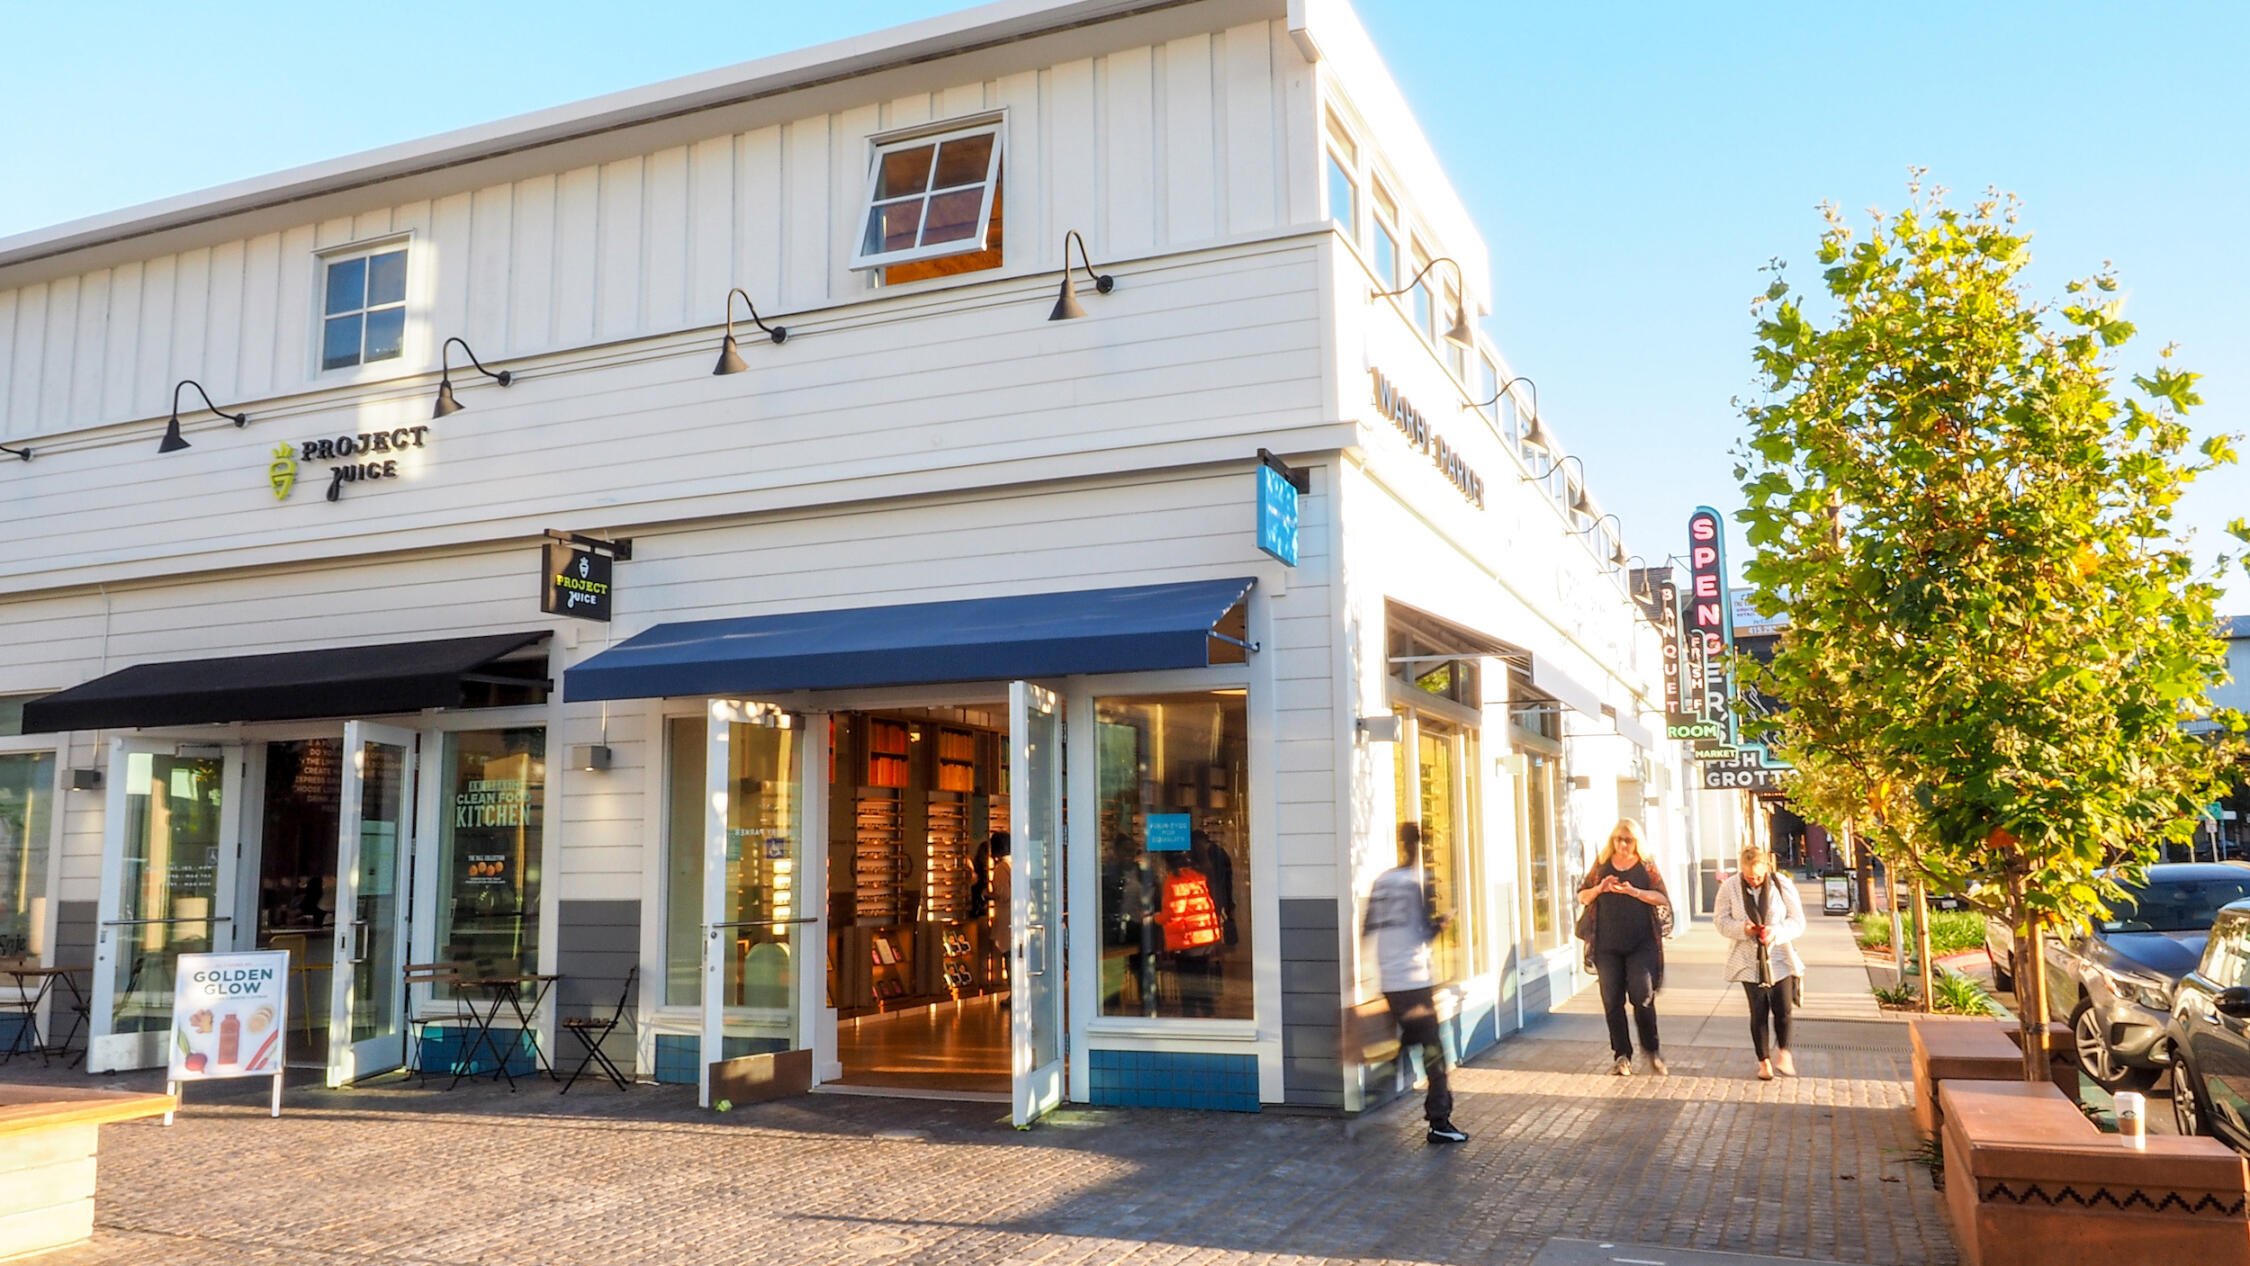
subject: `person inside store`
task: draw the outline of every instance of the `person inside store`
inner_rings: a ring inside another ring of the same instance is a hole
[[[1370,890],[1363,919],[1362,938],[1373,940],[1378,984],[1399,1034],[1401,1060],[1407,1050],[1420,1050],[1427,1087],[1424,1109],[1427,1126],[1426,1141],[1433,1144],[1462,1144],[1469,1137],[1449,1119],[1453,1103],[1444,1046],[1436,1008],[1432,945],[1449,920],[1436,909],[1434,889],[1421,866],[1422,833],[1419,824],[1408,820],[1398,826],[1398,866],[1379,875]]]
[[[990,943],[999,963],[995,978],[1003,989],[1013,980],[1011,968],[1012,868],[1010,834],[1004,830],[991,833],[987,846],[987,891],[990,910]]]
[[[1748,1000],[1753,1051],[1757,1058],[1759,1080],[1771,1080],[1777,1070],[1785,1077],[1797,1074],[1789,1048],[1793,1007],[1805,967],[1793,944],[1806,930],[1805,918],[1795,884],[1777,873],[1772,854],[1752,843],[1739,853],[1740,870],[1721,884],[1714,905],[1714,924],[1719,934],[1732,942],[1725,967],[1726,979],[1742,983]]]
[[[1156,886],[1145,855],[1132,836],[1121,831],[1110,837],[1102,869],[1105,959],[1113,955],[1123,966],[1113,984],[1105,971],[1105,989],[1122,1009],[1137,1010],[1154,994],[1150,975],[1154,968],[1143,940],[1144,928],[1150,927],[1150,898]]]
[[[1614,1076],[1633,1074],[1633,1029],[1637,1031],[1649,1071],[1661,1077],[1669,1072],[1660,1050],[1655,994],[1661,986],[1663,967],[1662,939],[1669,922],[1670,900],[1656,863],[1644,853],[1639,827],[1631,819],[1621,819],[1609,835],[1606,849],[1580,886],[1578,896],[1582,909],[1578,930],[1597,974],[1612,1049]],[[1624,1010],[1630,1000],[1633,1014],[1632,1030],[1628,1028]]]

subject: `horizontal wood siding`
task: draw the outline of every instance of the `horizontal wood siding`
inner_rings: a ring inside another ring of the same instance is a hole
[[[614,161],[411,201],[385,201],[385,185],[369,187],[364,209],[302,226],[0,292],[0,441],[46,438],[166,415],[174,379],[194,376],[230,409],[306,392],[433,372],[445,337],[462,336],[485,358],[522,357],[715,323],[728,285],[743,285],[766,310],[816,309],[869,297],[872,279],[847,267],[860,221],[871,134],[1005,108],[1007,112],[1005,276],[1057,269],[1063,230],[1083,231],[1097,262],[1207,246],[1222,235],[1256,235],[1308,220],[1289,187],[1312,182],[1316,147],[1284,126],[1290,110],[1306,111],[1307,70],[1277,21],[1116,50],[1107,55],[845,108]],[[406,355],[368,371],[316,372],[318,288],[315,253],[406,234],[416,255]]]

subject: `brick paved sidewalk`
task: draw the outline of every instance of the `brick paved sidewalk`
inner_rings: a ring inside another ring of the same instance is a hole
[[[1830,1020],[1806,1026],[1797,1080],[1757,1083],[1717,988],[1708,928],[1692,928],[1674,945],[1672,1078],[1610,1078],[1597,1017],[1578,1004],[1459,1071],[1459,1123],[1475,1137],[1465,1148],[1426,1146],[1413,1105],[1402,1103],[1355,1124],[1313,1117],[1070,1109],[1033,1132],[1014,1132],[992,1107],[820,1095],[713,1116],[681,1088],[586,1089],[559,1099],[550,1088],[291,1090],[282,1120],[265,1119],[255,1086],[198,1087],[174,1128],[141,1122],[105,1128],[98,1232],[92,1245],[43,1259],[43,1266],[428,1263],[1291,1262],[1529,1263],[1554,1235],[1875,1264],[1954,1261],[1926,1173],[1907,1163],[1903,1028],[1881,1020]],[[16,1062],[0,1078],[88,1082]],[[92,1078],[120,1089],[150,1077]]]

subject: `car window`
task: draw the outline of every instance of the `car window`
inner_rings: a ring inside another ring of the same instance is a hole
[[[2222,906],[2250,895],[2250,874],[2242,878],[2218,878],[2155,882],[2144,887],[2126,887],[2125,897],[2115,903],[2100,925],[2103,932],[2197,932],[2211,928]]]
[[[2250,984],[2250,921],[2238,916],[2229,919],[2213,929],[2200,969],[2202,975],[2219,989]]]

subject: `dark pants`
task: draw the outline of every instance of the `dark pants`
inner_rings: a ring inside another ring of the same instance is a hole
[[[1595,951],[1594,958],[1613,1054],[1619,1058],[1630,1058],[1634,1050],[1625,1015],[1625,1004],[1629,997],[1633,1010],[1633,1019],[1643,1051],[1652,1055],[1660,1051],[1657,1017],[1654,1006],[1654,982],[1661,948],[1653,942],[1623,954]]]
[[[1769,986],[1762,986],[1752,980],[1743,983],[1749,1006],[1751,1034],[1755,1054],[1761,1060],[1769,1059],[1771,1049],[1789,1049],[1792,1017],[1793,983],[1792,978],[1784,978]],[[1771,1033],[1771,1047],[1768,1039],[1769,1017]]]
[[[1448,1122],[1453,1102],[1449,1086],[1447,1063],[1434,1001],[1434,988],[1426,988],[1384,993],[1392,1017],[1399,1028],[1401,1044],[1400,1057],[1404,1061],[1407,1049],[1417,1047],[1421,1050],[1427,1085],[1424,1116],[1433,1124]]]

